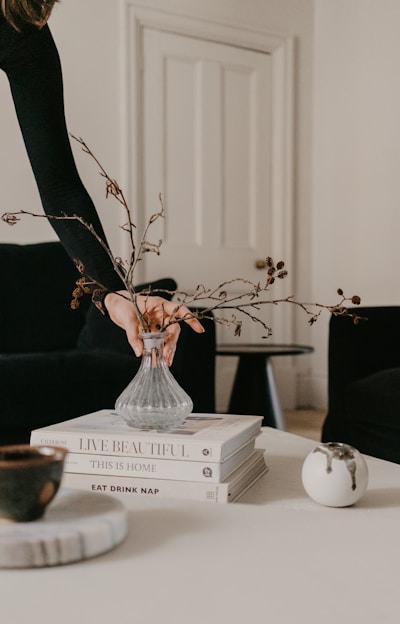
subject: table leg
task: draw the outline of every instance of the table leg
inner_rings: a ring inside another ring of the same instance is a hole
[[[266,376],[268,381],[267,386],[269,390],[271,404],[277,429],[285,431],[286,429],[286,425],[283,413],[280,402],[273,372],[272,364],[269,357],[267,358],[266,365]]]
[[[238,414],[260,415],[264,417],[263,422],[263,426],[270,426],[278,429],[285,430],[285,422],[279,399],[275,382],[270,358],[264,354],[242,354],[239,358],[239,360],[228,409],[229,413]]]

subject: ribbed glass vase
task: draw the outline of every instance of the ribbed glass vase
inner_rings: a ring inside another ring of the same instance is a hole
[[[117,399],[115,406],[116,411],[131,427],[146,430],[169,431],[180,425],[193,409],[193,404],[190,398],[177,382],[170,371],[163,354],[166,333],[146,333],[141,335],[144,345],[144,349],[140,367],[134,378]]]

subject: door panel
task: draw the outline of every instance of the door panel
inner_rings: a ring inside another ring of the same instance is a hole
[[[183,288],[195,287],[195,282],[214,283],[239,275],[258,280],[260,275],[254,267],[256,258],[265,256],[269,247],[270,103],[271,64],[270,55],[145,28],[143,39],[144,70],[143,75],[143,107],[144,203],[146,218],[155,210],[159,191],[164,195],[167,219],[155,234],[163,239],[162,254],[163,270],[177,277]],[[146,261],[146,278],[155,277],[159,272],[159,259],[148,257]]]
[[[147,253],[144,263],[143,278],[149,280],[164,275],[174,276],[182,290],[191,291],[200,283],[214,289],[226,281],[239,277],[248,279],[256,283],[265,279],[263,272],[256,268],[256,261],[270,255],[278,262],[286,250],[281,248],[281,215],[277,218],[273,211],[280,207],[271,179],[273,170],[272,153],[279,153],[276,144],[276,129],[272,128],[273,86],[273,54],[164,31],[144,26],[141,37],[142,73],[141,87],[142,99],[142,137],[140,153],[142,157],[142,178],[141,227],[158,208],[158,194],[162,192],[167,219],[157,222],[151,229],[150,240],[162,239],[161,258]],[[263,318],[273,328],[274,342],[290,340],[289,308],[284,306],[264,306]],[[240,340],[259,340],[266,331],[255,323],[246,322]],[[271,292],[271,299],[287,295],[285,282],[278,281]],[[219,326],[218,341],[232,340],[232,329]],[[228,292],[242,292],[239,285]]]

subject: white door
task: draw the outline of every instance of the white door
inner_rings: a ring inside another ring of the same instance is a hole
[[[263,279],[263,272],[256,268],[256,262],[270,254],[277,262],[284,251],[274,239],[274,226],[271,185],[272,159],[272,58],[271,54],[145,27],[141,36],[142,54],[141,156],[142,160],[141,226],[158,208],[158,194],[163,194],[167,218],[151,228],[150,240],[162,239],[161,257],[147,253],[144,265],[144,279],[151,279],[162,276],[173,276],[181,289],[191,290],[200,283],[212,288],[231,278],[241,277],[257,282]],[[288,337],[279,334],[283,323],[275,322],[276,306],[268,306],[264,313],[273,326],[274,342]],[[248,322],[241,339],[257,338],[266,332]],[[270,294],[277,296],[285,292],[280,283]],[[233,337],[228,334],[221,337],[226,341]]]

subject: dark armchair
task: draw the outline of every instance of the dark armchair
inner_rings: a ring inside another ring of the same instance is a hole
[[[329,345],[329,401],[328,414],[323,425],[322,440],[347,442],[364,453],[400,464],[400,306],[356,308],[354,311],[368,319],[355,326],[349,317],[332,317],[330,322]]]
[[[102,315],[86,296],[78,310],[70,310],[71,295],[78,273],[59,242],[28,245],[0,244],[0,289],[2,300],[0,310],[0,444],[28,442],[31,429],[72,418],[100,409],[113,407],[117,397],[137,371],[140,361],[134,356],[123,331]],[[199,335],[183,324],[172,369],[173,374],[193,400],[195,412],[215,412],[215,327],[211,319],[202,322],[207,332]],[[154,287],[172,289],[176,286],[174,280],[165,279],[153,283]]]

